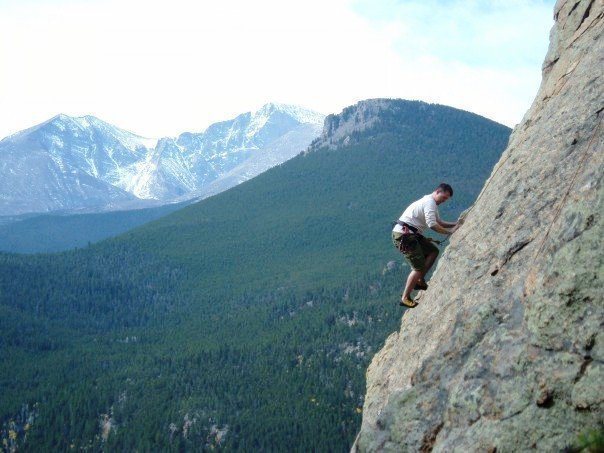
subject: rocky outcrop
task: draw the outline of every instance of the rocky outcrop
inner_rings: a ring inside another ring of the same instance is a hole
[[[400,331],[391,335],[369,366],[362,427],[352,450],[367,451],[520,451],[531,449],[558,451],[575,442],[578,434],[603,423],[604,383],[604,258],[602,252],[604,201],[603,175],[604,165],[604,84],[602,73],[604,66],[604,2],[600,0],[558,1],[540,88],[532,106],[514,132],[507,148],[459,230],[455,233],[434,274],[429,290],[419,296],[420,306],[404,313]]]
[[[324,125],[322,134],[311,145],[309,151],[321,148],[334,149],[352,144],[354,135],[370,129],[376,124],[380,118],[380,113],[396,107],[398,100],[384,99],[371,99],[358,102],[357,104],[347,107],[339,114],[331,114],[325,117]]]
[[[375,148],[383,146],[378,142],[381,138],[398,135],[398,140],[402,137],[421,136],[425,139],[439,141],[443,138],[443,128],[450,128],[459,127],[459,141],[468,140],[468,135],[464,136],[462,131],[469,132],[463,128],[465,120],[480,124],[481,130],[491,129],[508,130],[508,128],[493,121],[475,114],[451,107],[414,100],[392,99],[383,99],[377,98],[364,100],[345,108],[338,114],[328,115],[325,119],[322,133],[310,145],[305,153],[310,153],[320,150],[334,150],[372,142]],[[403,146],[400,152],[404,152],[409,146]]]

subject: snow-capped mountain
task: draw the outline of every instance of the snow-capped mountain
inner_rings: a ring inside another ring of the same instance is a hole
[[[324,116],[296,106],[268,104],[256,111],[244,113],[231,120],[213,124],[201,133],[186,132],[175,138],[149,139],[121,129],[91,116],[73,118],[66,115],[58,115],[43,123],[5,138],[0,143],[0,215],[12,215],[25,213],[83,209],[92,210],[118,209],[127,206],[135,206],[146,200],[165,202],[205,196],[224,190],[252,177],[298,154],[321,132]]]
[[[111,208],[135,200],[135,196],[112,184],[112,177],[119,169],[144,158],[153,142],[123,130],[90,116],[75,118],[64,115],[57,115],[46,122],[12,135],[0,141],[0,214],[4,215],[61,210],[72,210],[103,207]]]
[[[199,199],[219,193],[256,176],[267,169],[280,164],[296,155],[302,150],[308,149],[309,143],[309,137],[317,137],[320,130],[315,124],[309,123],[299,125],[268,144],[259,152],[254,153],[248,158],[229,170],[213,181],[206,184],[196,191],[195,194]]]

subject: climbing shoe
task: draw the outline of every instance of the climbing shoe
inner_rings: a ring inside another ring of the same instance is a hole
[[[404,306],[409,308],[413,308],[417,306],[418,304],[417,302],[412,299],[408,298],[402,298],[399,303],[400,306]]]
[[[428,286],[426,282],[422,279],[423,280],[419,280],[414,287],[414,290],[427,290],[428,288]]]

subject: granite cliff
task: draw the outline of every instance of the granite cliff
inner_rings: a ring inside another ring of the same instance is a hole
[[[513,133],[508,146],[438,264],[428,290],[420,295],[418,307],[404,313],[400,331],[392,334],[369,366],[362,426],[352,451],[522,451],[530,449],[559,451],[573,444],[581,432],[602,426],[604,395],[604,260],[602,249],[604,202],[603,174],[604,58],[604,2],[600,0],[560,0],[556,3],[549,49],[544,62],[542,83],[531,107]]]

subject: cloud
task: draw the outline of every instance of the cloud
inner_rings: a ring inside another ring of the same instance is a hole
[[[475,6],[467,10],[460,5],[468,3],[451,1],[439,9],[435,1],[396,2],[377,0],[373,3],[344,0],[309,0],[302,2],[275,0],[202,2],[187,0],[166,2],[134,0],[23,0],[0,3],[0,58],[7,69],[0,73],[0,137],[27,127],[60,112],[75,115],[91,114],[146,136],[160,136],[204,129],[211,122],[222,120],[270,101],[300,104],[328,114],[362,99],[373,97],[401,97],[443,103],[474,111],[511,125],[518,120],[530,102],[538,83],[547,32],[537,38],[526,31],[503,46],[507,30],[519,23],[528,29],[512,8],[490,9],[480,13],[486,2],[468,2]],[[532,42],[520,46],[522,38]],[[551,5],[546,16],[551,19]]]
[[[528,108],[537,90],[541,77],[540,68],[548,46],[548,32],[553,24],[553,0],[376,0],[355,0],[352,8],[367,19],[375,29],[389,34],[390,45],[398,55],[396,71],[404,82],[398,90],[399,96],[415,98],[446,104],[476,112],[511,126],[517,123]]]
[[[353,4],[354,9],[380,27],[389,27],[398,31],[395,37],[397,49],[409,57],[430,55],[445,61],[452,61],[475,66],[486,66],[504,69],[512,67],[540,64],[543,52],[547,45],[548,31],[552,24],[554,0],[366,0],[356,0]]]

